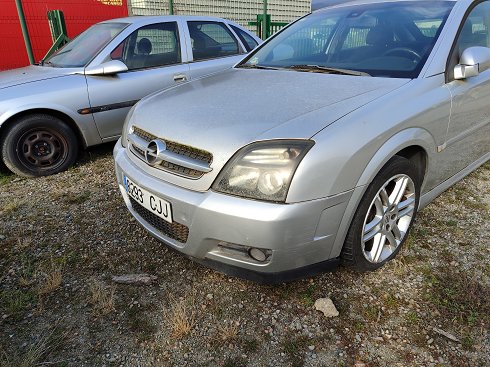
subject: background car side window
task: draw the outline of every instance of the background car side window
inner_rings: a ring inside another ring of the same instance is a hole
[[[154,24],[143,27],[134,32],[115,49],[111,54],[111,58],[119,60],[125,63],[129,70],[157,67],[181,63],[180,45],[177,25],[176,21],[163,23]]]
[[[237,35],[240,39],[248,52],[249,52],[255,48],[258,44],[251,36],[242,30],[237,27],[230,25],[233,30]]]
[[[477,46],[490,47],[490,34],[489,30],[490,26],[490,1],[485,1],[476,6],[471,12],[467,18],[461,30],[458,41],[459,56],[467,48]]]
[[[238,42],[223,23],[206,21],[190,21],[188,24],[192,45],[194,61],[228,56],[238,54],[239,52]]]

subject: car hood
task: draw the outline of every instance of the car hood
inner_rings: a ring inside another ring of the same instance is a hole
[[[55,68],[51,67],[31,66],[21,68],[0,72],[0,89],[2,89],[18,85],[49,79],[63,76],[73,74],[75,69]]]
[[[212,172],[203,176],[204,183],[198,185],[192,184],[189,188],[206,190],[224,165],[237,150],[254,141],[273,139],[309,139],[325,127],[358,108],[409,82],[409,80],[312,73],[283,70],[232,69],[223,73],[204,78],[153,94],[138,104],[132,118],[132,124],[160,138],[177,142],[213,153]],[[184,181],[174,183],[187,186]]]

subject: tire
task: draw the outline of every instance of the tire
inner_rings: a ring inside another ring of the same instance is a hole
[[[53,116],[45,114],[32,114],[20,118],[7,128],[0,141],[0,146],[4,164],[14,173],[21,176],[28,177],[46,176],[58,173],[67,169],[74,163],[78,155],[79,144],[76,136],[72,129],[61,120]]]
[[[408,159],[394,155],[380,171],[368,187],[355,213],[341,253],[341,257],[343,264],[361,272],[376,270],[395,257],[406,240],[410,229],[415,219],[420,197],[421,180],[418,168]]]

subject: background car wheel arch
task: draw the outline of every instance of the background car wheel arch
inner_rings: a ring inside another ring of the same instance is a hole
[[[0,139],[1,139],[10,126],[20,119],[30,115],[34,115],[38,114],[49,115],[59,119],[64,123],[73,131],[77,138],[78,142],[81,147],[85,148],[87,147],[87,143],[83,137],[83,135],[77,125],[71,117],[65,113],[58,110],[43,108],[35,108],[21,111],[14,114],[7,118],[4,122],[0,124]]]

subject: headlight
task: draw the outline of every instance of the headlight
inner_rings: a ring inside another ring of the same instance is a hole
[[[122,132],[121,143],[123,147],[127,147],[128,137],[127,139],[128,134],[128,130],[129,122],[131,119],[135,109],[136,105],[132,107],[126,116],[123,126]]]
[[[295,171],[304,156],[313,145],[313,141],[296,140],[288,141],[280,140],[255,143],[245,147],[236,153],[234,157],[228,162],[215,181],[213,189],[220,192],[259,200],[279,202],[284,202]]]

